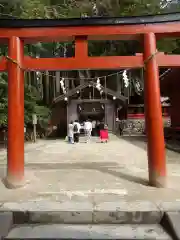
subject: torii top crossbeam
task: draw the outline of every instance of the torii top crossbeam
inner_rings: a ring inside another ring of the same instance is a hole
[[[45,42],[52,41],[75,41],[76,48],[75,49],[75,57],[73,58],[34,59],[29,57],[25,57],[23,63],[23,68],[29,70],[62,70],[85,69],[106,69],[135,68],[139,68],[144,66],[143,57],[142,55],[132,56],[94,57],[88,57],[88,40],[112,40],[125,39],[129,40],[136,39],[140,41],[143,34],[152,32],[156,34],[156,39],[167,36],[180,36],[180,13],[176,13],[174,14],[166,14],[151,16],[132,17],[110,18],[101,18],[67,19],[53,20],[39,19],[31,20],[17,19],[1,19],[0,24],[0,41],[6,42],[13,36],[19,37],[25,43],[29,43],[41,41]],[[165,67],[176,67],[180,65],[180,57],[177,56],[157,54],[158,66]],[[6,60],[2,59],[0,63],[0,71],[6,71]],[[78,56],[82,60],[78,61]]]
[[[7,39],[12,36],[16,36],[21,38],[27,42],[47,40],[72,40],[78,36],[87,36],[87,40],[112,39],[121,39],[122,35],[133,35],[134,37],[145,33],[152,32],[156,34],[158,38],[163,36],[180,36],[179,32],[180,26],[180,13],[172,13],[168,14],[154,15],[135,17],[120,17],[108,18],[110,17],[102,18],[98,17],[94,18],[83,18],[59,19],[57,20],[53,19],[49,20],[45,19],[36,19],[32,20],[18,19],[1,19],[0,24],[0,39]]]

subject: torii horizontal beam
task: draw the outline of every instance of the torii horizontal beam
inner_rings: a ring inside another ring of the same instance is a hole
[[[93,57],[89,57],[83,56],[80,58],[72,57],[74,58],[33,58],[26,56],[24,58],[21,65],[21,68],[27,71],[31,71],[34,70],[38,71],[50,70],[54,71],[59,70],[66,70],[89,69],[115,69],[136,68],[140,68],[144,67],[144,62],[142,53],[135,56],[115,56]],[[159,52],[156,57],[157,59],[157,63],[159,67],[180,67],[180,55],[166,55]],[[0,62],[0,71],[7,71],[7,61],[11,61],[3,57]]]

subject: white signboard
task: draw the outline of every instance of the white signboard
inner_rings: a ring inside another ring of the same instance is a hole
[[[37,123],[37,115],[35,114],[32,115],[33,125],[36,125]]]

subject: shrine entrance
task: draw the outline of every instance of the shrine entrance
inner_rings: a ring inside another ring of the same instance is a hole
[[[0,25],[0,41],[8,43],[8,55],[0,60],[0,71],[8,71],[8,157],[6,182],[9,187],[17,187],[22,185],[24,181],[24,71],[29,71],[33,70],[38,71],[50,70],[54,71],[84,69],[112,69],[144,68],[145,72],[145,80],[144,84],[145,96],[145,109],[148,146],[149,180],[150,184],[157,187],[164,187],[166,184],[166,173],[165,150],[160,94],[159,73],[158,67],[176,67],[180,66],[180,56],[174,55],[166,55],[157,51],[156,40],[163,37],[180,36],[180,14],[170,14],[166,15],[118,18],[97,18],[58,20],[47,20],[43,19],[29,20],[1,20]],[[122,39],[129,40],[135,39],[141,42],[142,46],[142,53],[131,56],[104,56],[90,57],[88,53],[88,40],[120,40]],[[43,42],[54,41],[75,41],[75,57],[67,58],[35,58],[24,56],[24,44],[37,42],[39,41]]]
[[[82,114],[79,114],[79,121],[82,122],[87,121],[85,120],[90,119],[92,121],[103,121],[105,118],[105,113],[96,113],[90,112],[86,112]]]
[[[92,120],[91,121],[95,120],[96,121],[102,121],[105,117],[105,105],[97,101],[98,102],[94,102],[84,103],[78,105],[79,115],[79,121],[82,122],[87,120],[88,119]]]

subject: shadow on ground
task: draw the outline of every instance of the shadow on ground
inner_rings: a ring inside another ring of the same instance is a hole
[[[171,147],[166,146],[166,157],[167,163],[175,164],[180,163],[180,147],[179,145],[179,150],[178,152],[175,148],[176,146],[172,141],[171,143]],[[135,146],[140,148],[146,151],[147,149],[147,137],[145,136],[121,136],[123,137],[118,137],[126,141],[131,144],[135,145]]]
[[[114,162],[105,162],[101,163],[95,162],[87,163],[77,162],[75,163],[54,163],[48,164],[44,163],[43,165],[41,164],[30,163],[26,165],[28,168],[36,170],[40,169],[43,170],[50,170],[55,169],[64,170],[71,169],[71,170],[75,169],[79,169],[94,170],[98,171],[102,173],[109,174],[115,177],[123,179],[127,181],[132,182],[146,186],[148,185],[148,181],[147,180],[140,177],[133,176],[124,172],[124,168],[120,166]],[[122,168],[122,172],[121,170]]]
[[[118,137],[140,148],[144,150],[148,149],[147,148],[147,140],[146,136],[121,136],[123,137]]]

